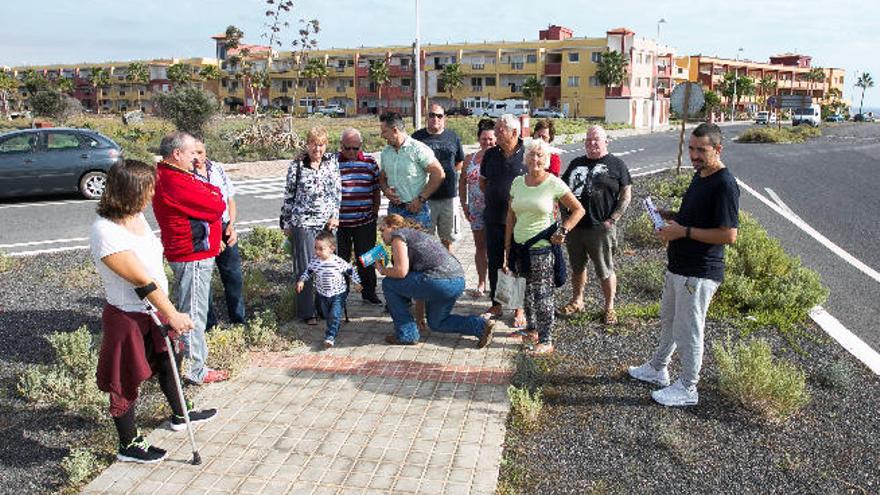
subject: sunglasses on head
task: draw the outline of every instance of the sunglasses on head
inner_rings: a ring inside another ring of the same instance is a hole
[[[445,114],[436,113],[430,112],[429,114],[428,112],[428,117],[431,117],[441,119],[445,117]]]

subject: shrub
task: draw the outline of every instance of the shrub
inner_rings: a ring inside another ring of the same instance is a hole
[[[753,339],[746,343],[741,342],[733,346],[719,342],[714,346],[713,351],[719,374],[718,383],[721,394],[751,411],[771,421],[782,421],[788,418],[809,402],[809,394],[806,389],[805,374],[790,362],[774,358],[769,344],[762,339]]]
[[[770,237],[760,224],[747,214],[741,213],[737,242],[726,249],[726,281],[720,286],[711,309],[716,314],[735,316],[747,314],[753,318],[740,322],[753,328],[766,325],[774,326],[784,334],[789,334],[797,330],[807,318],[811,308],[825,301],[829,292],[822,286],[818,273],[801,266],[799,259],[788,255],[777,240]]]
[[[83,448],[72,449],[72,452],[61,461],[61,467],[66,476],[69,486],[73,487],[77,487],[90,478],[97,468],[99,463],[97,458],[90,450]]]
[[[2,273],[12,269],[16,264],[16,259],[8,255],[2,251],[0,251],[0,273]]]
[[[623,264],[616,270],[617,274],[618,284],[622,290],[630,294],[642,296],[646,298],[659,298],[662,292],[664,284],[666,267],[664,263],[658,260],[640,260],[633,263]]]
[[[61,283],[67,287],[84,289],[98,285],[99,281],[99,277],[92,261],[86,261],[77,266],[72,267],[65,270],[61,273]]]
[[[624,239],[626,243],[639,248],[656,248],[662,246],[662,244],[655,234],[654,224],[646,212],[642,212],[633,218],[627,220],[624,232]]]
[[[664,179],[652,182],[648,188],[648,193],[654,200],[661,199],[682,198],[690,185],[694,174],[687,173],[677,173],[673,170],[664,175]],[[658,204],[658,208],[662,207]]]
[[[266,297],[270,295],[273,290],[262,271],[257,269],[253,269],[245,272],[243,276],[243,292],[246,301],[253,305],[261,305]]]
[[[245,369],[249,359],[246,332],[244,325],[235,325],[230,327],[216,327],[206,334],[207,344],[210,350],[209,359],[212,368],[227,370],[233,377]]]
[[[838,359],[832,363],[821,368],[818,372],[816,378],[821,386],[832,389],[841,390],[848,388],[853,379],[854,369],[843,359]]]
[[[282,295],[280,300],[276,306],[275,313],[280,321],[285,322],[290,321],[296,318],[296,313],[297,309],[296,302],[297,294],[294,286],[290,285],[282,289]]]
[[[253,316],[249,319],[245,336],[248,346],[252,347],[263,348],[268,347],[273,345],[278,337],[278,327],[277,320],[272,312],[267,310]]]
[[[101,417],[108,404],[108,396],[98,389],[95,380],[95,371],[97,367],[98,352],[85,325],[73,332],[56,332],[46,337],[55,352],[56,362],[48,366],[34,365],[28,367],[19,378],[17,388],[20,394],[28,401],[37,404],[53,406],[91,416]]]
[[[530,356],[524,353],[519,353],[515,356],[514,373],[511,378],[512,385],[518,388],[533,391],[537,390],[542,371],[534,359]]]
[[[154,96],[154,100],[158,107],[160,115],[173,123],[178,130],[190,133],[199,137],[203,136],[205,127],[217,111],[218,105],[215,97],[210,93],[202,89],[190,86],[175,88],[171,93],[159,93]]]
[[[739,135],[738,141],[744,143],[804,143],[808,138],[818,137],[822,135],[821,129],[804,125],[796,127],[783,127],[780,129],[773,127],[755,127],[747,129]]]
[[[285,255],[284,246],[286,239],[284,233],[278,229],[272,229],[262,226],[256,226],[250,233],[239,242],[239,249],[243,259],[251,261],[259,261],[276,260],[281,258]]]
[[[537,425],[537,422],[543,406],[542,393],[540,389],[531,392],[526,388],[520,388],[510,385],[507,390],[507,394],[511,404],[511,409],[512,421],[515,426],[525,429],[529,429]]]

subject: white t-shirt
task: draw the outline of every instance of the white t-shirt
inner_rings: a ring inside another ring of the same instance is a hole
[[[134,291],[135,286],[112,271],[101,259],[107,256],[124,251],[132,251],[159,288],[168,293],[168,283],[163,264],[163,248],[161,242],[152,231],[143,214],[139,214],[139,220],[144,223],[145,235],[141,236],[133,234],[124,227],[110,220],[99,216],[92,225],[90,235],[90,246],[92,258],[105,289],[107,302],[123,311],[132,312],[146,312],[144,303]]]

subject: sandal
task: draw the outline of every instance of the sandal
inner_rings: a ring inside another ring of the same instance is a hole
[[[613,309],[608,309],[604,314],[603,320],[604,324],[609,325],[613,325],[618,323],[618,317],[616,311]]]
[[[519,337],[523,343],[537,343],[539,338],[538,332],[522,329],[524,330],[518,330],[511,333],[511,336],[515,337]]]
[[[525,315],[515,316],[512,324],[512,328],[516,330],[523,330],[527,328],[528,324],[527,320]]]
[[[570,302],[564,306],[557,311],[562,315],[568,316],[576,314],[584,311],[584,303],[578,303]]]
[[[485,295],[485,291],[480,289],[471,289],[468,291],[468,295],[473,298],[478,299],[483,298]]]

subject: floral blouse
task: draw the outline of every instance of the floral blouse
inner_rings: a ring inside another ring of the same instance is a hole
[[[341,199],[341,182],[336,153],[328,153],[323,155],[320,167],[316,171],[306,163],[307,158],[292,161],[288,170],[284,196],[281,211],[281,227],[285,229],[293,227],[315,229],[322,229],[331,218],[338,218]],[[299,184],[296,184],[297,168],[301,167]]]

